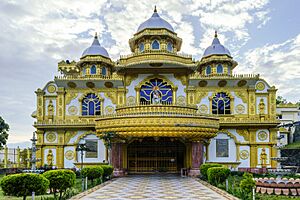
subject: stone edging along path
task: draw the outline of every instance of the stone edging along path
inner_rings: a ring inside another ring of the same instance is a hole
[[[230,200],[240,200],[240,199],[230,194],[225,191],[214,186],[200,179],[195,179],[199,182],[205,186],[216,192],[221,195]]]
[[[109,180],[101,184],[89,189],[74,196],[69,199],[72,200],[76,200],[80,199],[85,196],[103,187],[108,184],[112,183],[115,179],[116,181],[115,177],[114,179]]]

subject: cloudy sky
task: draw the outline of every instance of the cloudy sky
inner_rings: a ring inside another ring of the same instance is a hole
[[[229,48],[235,60],[239,61],[239,66],[235,69],[235,73],[250,73],[261,74],[271,85],[275,85],[278,89],[278,95],[283,95],[288,101],[297,102],[300,98],[300,16],[299,11],[300,1],[296,0],[203,0],[174,0],[170,1],[146,0],[133,1],[127,0],[91,0],[87,1],[65,0],[49,0],[45,1],[35,0],[0,0],[0,94],[0,114],[10,126],[9,143],[14,143],[28,141],[34,130],[32,126],[34,120],[30,116],[36,106],[36,97],[34,92],[37,88],[41,88],[57,74],[57,64],[61,59],[78,60],[84,49],[90,45],[95,32],[99,33],[101,45],[105,47],[114,60],[118,59],[120,55],[130,53],[128,41],[136,31],[139,25],[153,14],[153,5],[157,5],[158,13],[172,25],[174,29],[183,40],[182,52],[194,55],[195,60],[200,58],[204,50],[211,42],[214,34],[214,30],[218,30],[218,34],[222,43]]]

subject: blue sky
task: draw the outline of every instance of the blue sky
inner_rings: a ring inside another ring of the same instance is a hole
[[[121,55],[130,53],[128,41],[136,31],[139,25],[152,15],[154,5],[157,5],[158,13],[172,25],[177,33],[183,40],[182,52],[193,55],[195,59],[200,59],[204,50],[212,41],[215,29],[217,30],[220,40],[231,52],[234,58],[239,64],[234,73],[252,73],[259,74],[271,84],[278,88],[278,95],[282,95],[289,101],[295,102],[299,100],[300,66],[300,0],[242,0],[174,0],[170,1],[146,0],[135,1],[125,0],[101,0],[79,1],[70,0],[58,1],[50,0],[46,1],[34,0],[0,0],[0,86],[0,115],[11,125],[9,143],[14,143],[28,141],[34,130],[32,126],[34,120],[30,116],[36,106],[36,97],[34,92],[37,88],[41,88],[57,74],[57,64],[61,59],[78,60],[85,48],[91,44],[93,35],[98,31],[101,45],[105,47],[114,61]]]

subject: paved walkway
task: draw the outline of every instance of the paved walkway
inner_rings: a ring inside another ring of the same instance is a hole
[[[208,200],[218,200],[227,199],[222,196],[208,188],[194,179],[190,178],[181,178],[180,176],[168,175],[150,175],[146,176],[140,175],[135,176],[130,176],[119,178],[111,183],[80,199],[84,200],[95,199],[115,200],[119,200],[140,199],[147,200],[170,199],[199,200],[203,199]]]

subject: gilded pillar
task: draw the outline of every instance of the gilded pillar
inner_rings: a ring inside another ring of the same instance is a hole
[[[248,111],[249,115],[255,115],[256,113],[256,105],[255,90],[256,92],[255,88],[249,88],[248,90],[249,94],[248,99],[249,104],[248,107]]]
[[[188,104],[192,105],[195,104],[195,93],[196,91],[194,87],[190,86],[189,86],[187,90]]]
[[[249,129],[250,139],[250,168],[256,168],[257,166],[257,153],[256,136],[256,129]]]
[[[18,145],[17,150],[17,168],[20,168],[20,149]]]
[[[29,163],[30,157],[30,150],[28,147],[26,150],[27,155],[26,153],[27,157],[27,164],[26,168],[28,168],[29,170],[30,166],[30,161]],[[40,162],[37,162],[37,166],[40,167]],[[36,155],[38,155],[37,153]]]
[[[37,96],[37,121],[42,121],[44,116],[44,110],[45,112],[44,106],[44,102],[43,98],[44,92],[40,89],[39,89],[35,92]]]
[[[268,111],[270,118],[274,117],[275,120],[276,116],[276,94],[277,88],[276,90],[274,86],[269,89],[268,90],[269,94],[268,103],[269,113]]]
[[[56,164],[57,168],[64,168],[64,150],[63,146],[57,146],[56,151]]]
[[[8,148],[6,145],[4,148],[4,168],[7,168],[8,167],[7,163],[8,165],[7,161],[8,163]]]
[[[56,115],[57,119],[62,120],[64,119],[65,111],[65,92],[64,88],[60,87],[59,86],[57,93],[58,94],[57,97],[57,101],[56,106],[57,110],[56,111]]]

